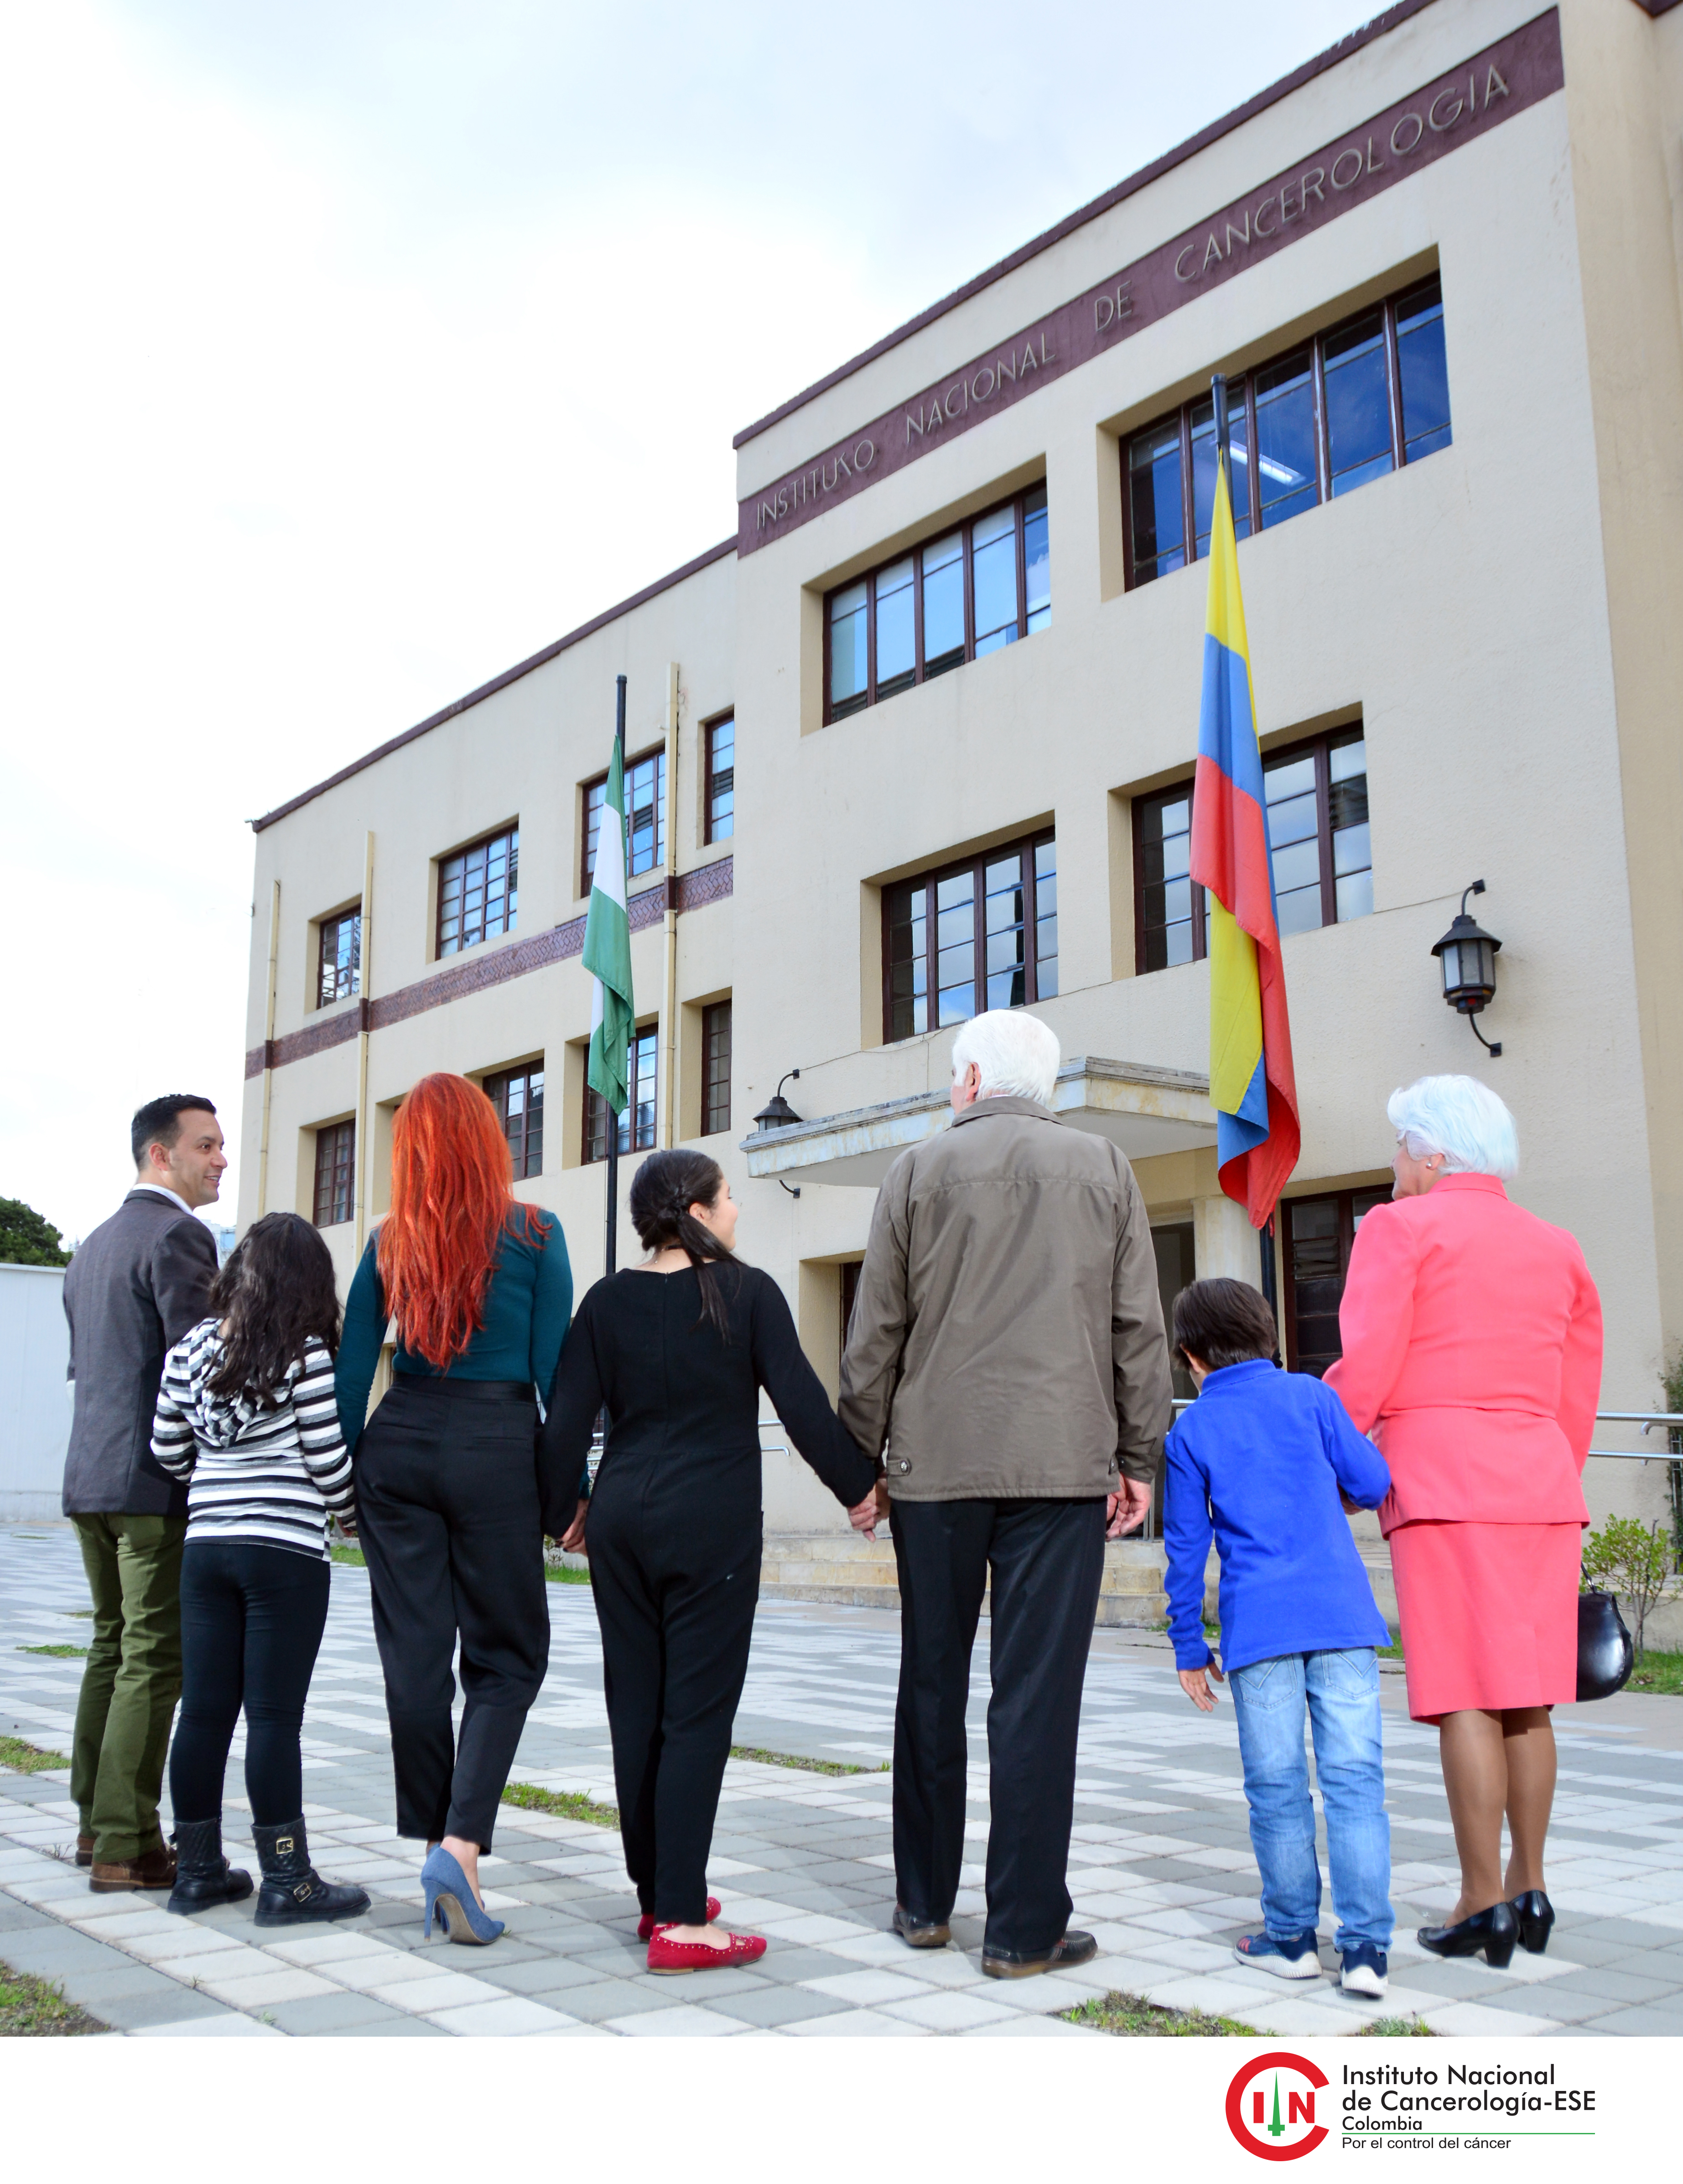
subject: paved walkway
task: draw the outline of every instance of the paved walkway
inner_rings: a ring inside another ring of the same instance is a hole
[[[124,2032],[258,2035],[934,2034],[1089,2037],[1055,2014],[1112,1986],[1233,2015],[1273,2035],[1352,2033],[1376,2014],[1418,2014],[1441,2034],[1683,2033],[1683,1700],[1623,1696],[1597,1708],[1560,1710],[1562,1773],[1549,1879],[1561,1921],[1545,1958],[1517,1957],[1508,1973],[1424,1957],[1411,1936],[1453,1900],[1453,1853],[1432,1734],[1407,1723],[1399,1678],[1386,1677],[1386,1724],[1398,1931],[1388,2002],[1362,2005],[1324,1982],[1290,1986],[1232,1961],[1230,1942],[1257,1914],[1231,1707],[1203,1718],[1183,1699],[1162,1646],[1097,1633],[1087,1682],[1071,1881],[1078,1922],[1096,1930],[1102,1954],[1080,1970],[1002,1983],[981,1975],[981,1864],[987,1826],[986,1765],[972,1765],[969,1825],[978,1863],[965,1869],[951,1949],[913,1955],[890,1932],[889,1775],[873,1771],[839,1778],[749,1762],[729,1766],[709,1875],[730,1922],[767,1934],[772,1946],[755,1968],[671,1980],[646,1975],[616,1835],[590,1825],[510,1811],[482,1872],[507,1936],[484,1952],[421,1942],[418,1847],[393,1836],[390,1757],[364,1574],[339,1568],[304,1738],[310,1842],[323,1874],[365,1884],[374,1908],[343,1925],[258,1931],[249,1902],[184,1920],[151,1895],[93,1896],[69,1859],[76,1828],[66,1773],[0,1774],[0,1959],[63,1983],[68,1996]],[[890,1753],[898,1618],[878,1611],[775,1605],[761,1611],[738,1743],[878,1769]],[[81,1663],[23,1649],[81,1641],[87,1597],[72,1532],[66,1525],[0,1526],[0,1732],[66,1750]],[[554,1585],[550,1674],[521,1747],[515,1779],[613,1799],[596,1628],[587,1589]],[[972,1753],[985,1757],[986,1623],[973,1676]],[[228,1836],[254,1869],[242,1803],[229,1799]]]

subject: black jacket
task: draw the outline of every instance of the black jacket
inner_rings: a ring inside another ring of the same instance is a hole
[[[187,1483],[170,1478],[151,1456],[150,1438],[163,1362],[168,1350],[207,1315],[209,1290],[218,1268],[215,1241],[208,1226],[155,1192],[138,1187],[77,1248],[64,1277],[64,1301],[70,1331],[70,1368],[75,1396],[63,1494],[64,1513],[186,1514]]]
[[[578,1308],[564,1346],[547,1408],[538,1461],[546,1534],[558,1537],[571,1520],[596,1417],[605,1407],[609,1418],[603,1464],[635,1457],[705,1465],[724,1490],[752,1490],[758,1521],[760,1389],[764,1387],[797,1451],[845,1507],[854,1507],[872,1490],[876,1470],[839,1424],[801,1346],[787,1301],[775,1280],[756,1268],[738,1265],[715,1273],[727,1301],[728,1340],[703,1316],[699,1274],[692,1268],[666,1275],[626,1269],[593,1285]]]

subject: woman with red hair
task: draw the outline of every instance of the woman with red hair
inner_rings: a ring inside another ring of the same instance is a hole
[[[536,1446],[536,1389],[548,1393],[570,1320],[573,1286],[564,1237],[555,1217],[513,1198],[510,1150],[490,1100],[465,1078],[439,1072],[421,1078],[398,1112],[393,1130],[392,1207],[365,1251],[349,1291],[335,1379],[343,1438],[353,1452],[359,1535],[365,1554],[391,1726],[398,1833],[427,1841],[426,1932],[437,1914],[451,1942],[488,1943],[504,1929],[484,1913],[476,1878],[527,1713],[547,1672],[549,1631]],[[365,1428],[367,1401],[388,1319],[398,1335],[391,1387]],[[452,1663],[459,1637],[465,1703],[459,1743],[452,1736]]]

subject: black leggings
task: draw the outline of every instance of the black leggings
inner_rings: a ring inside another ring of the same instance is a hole
[[[299,1818],[302,1808],[300,1733],[307,1694],[326,1619],[331,1580],[329,1563],[297,1551],[247,1542],[188,1540],[183,1553],[180,1585],[184,1689],[170,1759],[170,1795],[177,1821],[200,1821],[220,1817],[228,1750],[242,1706],[247,1723],[245,1784],[255,1824],[276,1826]]]
[[[603,1464],[589,1507],[588,1532],[594,1598],[603,1641],[605,1684],[626,1863],[643,1911],[666,1923],[705,1924],[706,1865],[722,1782],[749,1659],[762,1549],[757,1449],[747,1461],[615,1455]]]

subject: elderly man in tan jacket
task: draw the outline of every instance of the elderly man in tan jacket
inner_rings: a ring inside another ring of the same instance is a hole
[[[887,1173],[875,1211],[842,1362],[840,1418],[863,1449],[885,1467],[877,1499],[891,1517],[903,1615],[894,1762],[894,1927],[913,1948],[945,1946],[962,1863],[967,1793],[966,1715],[972,1651],[989,1571],[992,1573],[989,1828],[984,1970],[1006,1978],[1085,1961],[1096,1949],[1092,1936],[1070,1931],[1067,1880],[1080,1702],[1102,1573],[1104,1541],[1143,1522],[1172,1412],[1170,1373],[1147,1213],[1126,1157],[1105,1138],[1062,1126],[1050,1110],[1060,1051],[1051,1030],[1022,1009],[986,1011],[961,1028],[952,1052],[952,1127],[900,1156]],[[869,1502],[853,1513],[862,1529],[873,1519]]]

